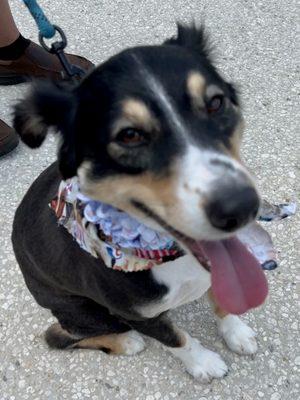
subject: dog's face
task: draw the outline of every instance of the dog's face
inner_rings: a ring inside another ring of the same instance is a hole
[[[202,30],[179,26],[178,36],[159,46],[133,48],[118,54],[96,69],[76,88],[72,90],[45,87],[37,88],[28,99],[18,105],[16,111],[15,126],[25,142],[33,147],[40,145],[46,134],[47,126],[54,126],[60,131],[62,140],[59,155],[60,170],[65,178],[78,175],[81,189],[87,196],[113,205],[160,229],[166,229],[178,236],[182,234],[191,238],[212,240],[224,238],[254,218],[258,212],[259,200],[253,181],[239,159],[239,148],[243,125],[241,113],[235,88],[220,76],[210,61]]]

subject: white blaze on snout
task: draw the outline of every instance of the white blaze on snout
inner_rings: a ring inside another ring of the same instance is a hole
[[[211,189],[215,189],[215,181],[221,179],[228,179],[232,178],[241,179],[243,178],[238,176],[245,173],[248,177],[248,174],[243,166],[235,160],[223,154],[212,151],[202,149],[193,145],[188,145],[180,167],[180,186],[184,188],[193,190],[199,194],[203,194],[208,193]]]
[[[199,148],[194,145],[188,145],[186,153],[177,165],[178,171],[177,196],[179,204],[180,214],[178,230],[196,239],[220,239],[222,234],[214,229],[209,222],[206,216],[205,209],[205,204],[210,198],[212,192],[216,190],[221,183],[226,185],[226,181],[239,180],[241,184],[251,177],[243,166],[235,160],[223,154]]]

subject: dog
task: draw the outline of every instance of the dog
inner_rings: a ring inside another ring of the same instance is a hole
[[[257,350],[255,332],[237,316],[264,302],[266,291],[261,272],[236,238],[238,231],[256,218],[260,205],[260,198],[253,179],[240,159],[240,145],[244,125],[237,90],[221,76],[214,65],[208,40],[203,27],[178,24],[177,34],[160,45],[130,48],[114,56],[93,70],[77,85],[72,87],[50,82],[37,84],[15,107],[14,125],[22,140],[32,148],[40,147],[51,127],[60,137],[58,160],[42,173],[32,185],[17,210],[14,221],[12,239],[15,254],[29,289],[39,305],[50,310],[59,321],[46,330],[46,340],[50,347],[60,349],[99,349],[107,353],[133,355],[144,349],[143,335],[156,339],[180,360],[191,375],[202,382],[225,376],[229,368],[218,354],[203,347],[198,340],[168,320],[167,311],[197,299],[207,293],[216,319],[219,332],[230,349],[240,354],[254,354]],[[94,257],[79,246],[64,226],[58,226],[57,217],[49,205],[57,194],[60,183],[76,177],[81,193],[88,198],[111,206],[156,232],[169,235],[183,252],[180,257],[165,259],[141,271],[126,272],[107,267],[102,257]]]

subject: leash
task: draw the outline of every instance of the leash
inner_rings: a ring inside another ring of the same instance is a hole
[[[50,23],[48,19],[42,9],[38,4],[36,0],[23,0],[24,4],[25,4],[36,23],[39,31],[39,41],[42,47],[48,52],[57,56],[64,70],[67,77],[71,80],[76,81],[84,76],[85,71],[77,66],[70,63],[65,55],[64,50],[67,45],[67,39],[65,34],[63,30],[58,26]],[[57,33],[60,38],[52,43],[48,46],[45,42],[45,39],[52,39]]]

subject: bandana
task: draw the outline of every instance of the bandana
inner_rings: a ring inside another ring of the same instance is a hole
[[[66,181],[62,181],[59,186],[58,195],[51,201],[50,206],[55,212],[59,225],[64,226],[82,248],[96,258],[102,258],[107,267],[128,272],[146,270],[165,262],[173,260],[185,254],[178,246],[171,237],[164,233],[153,230],[121,210],[104,203],[92,200],[80,193],[77,178],[73,178]]]
[[[165,233],[157,231],[147,226],[125,212],[105,203],[89,199],[80,192],[77,177],[75,177],[60,183],[57,196],[48,204],[54,211],[58,220],[58,224],[66,228],[79,245],[83,249],[96,258],[101,258],[107,267],[116,270],[127,272],[147,270],[153,267],[176,259],[185,255],[184,251],[179,247],[172,237]],[[257,258],[261,264],[263,269],[273,269],[277,266],[276,255],[270,235],[256,222],[239,231],[237,236]],[[264,200],[258,220],[265,221],[279,220],[295,213],[296,203],[287,203],[274,206]]]

